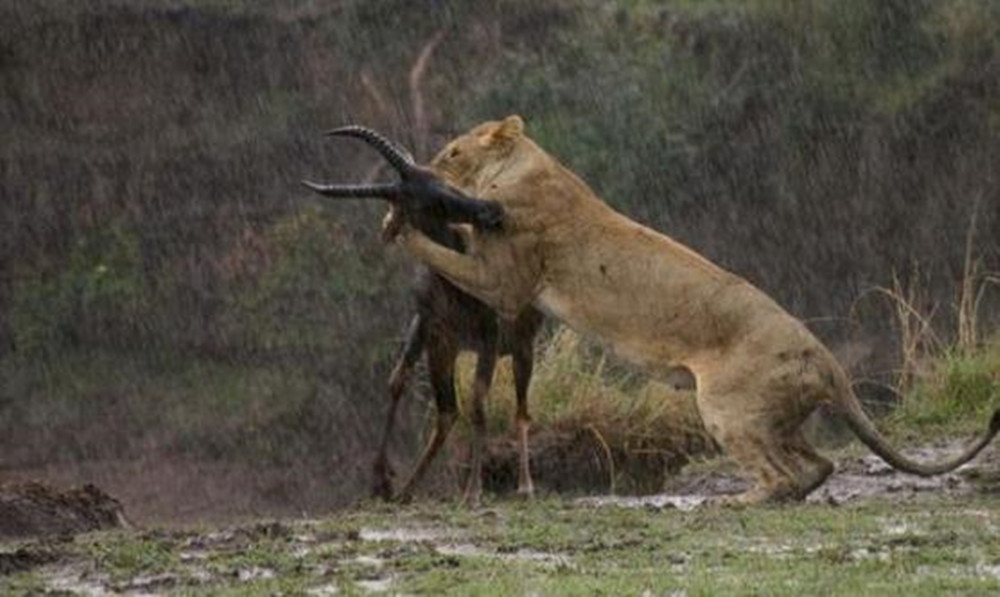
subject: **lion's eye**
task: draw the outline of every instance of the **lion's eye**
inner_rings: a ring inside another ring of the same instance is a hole
[[[447,158],[454,158],[458,156],[461,152],[459,148],[455,147],[456,148],[452,148],[448,154]]]

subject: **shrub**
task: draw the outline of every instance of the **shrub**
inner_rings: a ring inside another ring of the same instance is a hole
[[[153,301],[141,262],[136,233],[120,221],[114,221],[109,224],[82,231],[65,265],[46,272],[25,271],[15,277],[11,310],[11,326],[16,348],[27,355],[50,354],[81,344],[100,346],[130,346],[142,333]]]

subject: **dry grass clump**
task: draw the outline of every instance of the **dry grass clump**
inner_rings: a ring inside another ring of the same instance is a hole
[[[905,432],[957,433],[978,430],[1000,404],[1000,332],[986,333],[982,313],[983,300],[989,290],[1000,284],[1000,275],[984,269],[982,258],[975,255],[975,239],[976,221],[974,210],[966,237],[962,278],[957,285],[956,297],[951,310],[954,320],[939,327],[955,330],[952,337],[943,336],[937,330],[934,319],[939,306],[928,302],[916,270],[905,285],[894,275],[892,288],[880,288],[876,291],[887,297],[894,308],[901,352],[901,360],[896,385],[897,393],[905,398],[893,416],[894,427]]]
[[[660,476],[683,465],[690,456],[714,453],[716,448],[705,432],[696,408],[692,391],[675,389],[667,384],[637,378],[633,375],[616,371],[602,349],[582,341],[579,335],[566,328],[560,328],[538,348],[528,406],[533,420],[531,447],[533,455],[553,453],[548,460],[598,460],[609,488],[613,491],[621,485],[649,487],[651,481],[628,478],[637,470],[657,469]],[[502,459],[513,451],[515,400],[513,376],[509,361],[505,359],[498,366],[487,407],[487,413],[492,452]],[[475,358],[468,354],[459,361],[458,371],[459,394],[465,411],[475,367]],[[471,430],[465,422],[461,432],[467,437]],[[579,456],[568,456],[569,451]]]

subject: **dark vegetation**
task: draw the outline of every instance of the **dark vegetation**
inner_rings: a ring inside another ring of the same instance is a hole
[[[899,280],[922,290],[916,308],[937,312],[941,338],[956,332],[946,324],[966,269],[968,237],[985,271],[996,270],[1000,253],[1000,5],[992,0],[688,1],[617,0],[359,1],[298,3],[177,0],[0,2],[0,475],[39,474],[60,480],[98,480],[145,516],[235,514],[332,507],[363,494],[386,403],[385,379],[409,312],[410,263],[376,239],[383,206],[372,203],[319,204],[296,184],[300,177],[349,181],[379,178],[378,158],[351,143],[324,141],[318,132],[349,121],[369,124],[404,142],[424,161],[450,134],[482,120],[520,112],[533,136],[627,214],[670,234],[757,284],[842,351],[856,375],[884,378],[896,365],[898,335],[889,307],[869,290]],[[398,454],[415,454],[423,410],[416,400],[405,410]],[[997,295],[986,294],[980,311],[984,329],[997,314]],[[166,498],[180,494],[203,506],[179,510]]]

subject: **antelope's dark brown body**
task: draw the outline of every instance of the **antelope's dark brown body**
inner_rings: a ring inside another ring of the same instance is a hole
[[[471,415],[474,431],[470,472],[465,494],[466,503],[476,504],[480,501],[482,482],[482,462],[486,436],[485,401],[499,356],[510,355],[513,361],[517,407],[515,418],[520,456],[518,491],[523,494],[534,493],[529,466],[527,434],[530,421],[527,408],[527,394],[533,367],[533,341],[542,321],[542,315],[530,307],[511,320],[503,319],[492,309],[422,265],[415,293],[417,310],[408,327],[403,348],[389,381],[390,405],[374,467],[375,480],[374,494],[387,499],[393,496],[392,480],[393,474],[388,455],[389,443],[394,430],[398,406],[413,367],[421,355],[425,354],[437,412],[436,426],[420,459],[396,497],[402,500],[409,499],[446,439],[458,415],[458,407],[455,390],[455,364],[459,353],[464,350],[474,351],[477,356]],[[405,221],[442,245],[463,252],[462,238],[450,225],[457,223],[470,224],[480,229],[495,229],[502,225],[504,211],[498,204],[478,201],[449,186],[431,171],[416,164],[409,152],[371,129],[352,125],[332,130],[327,134],[361,139],[379,151],[401,177],[400,183],[330,185],[302,181],[313,191],[332,198],[381,198],[390,202],[399,221]]]

